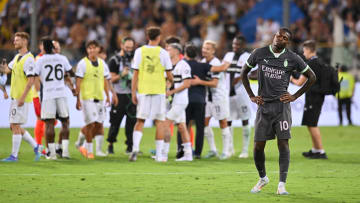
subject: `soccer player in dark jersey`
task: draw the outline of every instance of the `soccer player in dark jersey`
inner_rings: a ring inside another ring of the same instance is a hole
[[[259,181],[251,190],[252,193],[258,193],[270,181],[266,175],[265,164],[265,157],[264,150],[267,140],[275,139],[276,135],[279,154],[279,166],[280,178],[278,186],[277,194],[284,195],[288,194],[285,188],[285,184],[287,176],[290,159],[290,155],[288,141],[291,137],[290,135],[291,121],[292,123],[290,102],[294,101],[310,88],[316,80],[315,74],[305,62],[296,54],[286,48],[290,41],[292,36],[291,30],[282,27],[275,35],[271,45],[254,50],[244,66],[241,76],[244,86],[252,102],[258,104],[258,108],[255,123],[254,150],[254,161],[260,177]],[[301,72],[308,80],[295,94],[291,94],[287,91],[290,80],[290,76],[293,71]],[[250,86],[247,75],[254,66],[258,64],[258,81],[259,87],[258,92],[258,96],[255,96]]]

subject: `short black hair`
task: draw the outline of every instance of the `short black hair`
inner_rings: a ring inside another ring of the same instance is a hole
[[[279,29],[288,33],[290,37],[289,40],[292,40],[292,35],[293,37],[291,30],[285,27],[283,27]]]
[[[316,50],[316,41],[314,40],[308,40],[303,43],[303,47],[304,47],[308,48],[311,52],[315,52]]]
[[[44,38],[42,39],[42,43],[44,48],[45,53],[47,54],[51,54],[53,53],[53,49],[56,47],[54,47],[52,39],[49,37]]]
[[[159,27],[151,26],[152,27],[148,27],[146,30],[146,34],[150,41],[151,40],[155,40],[160,34],[161,36],[161,29]]]
[[[190,43],[186,45],[185,48],[185,53],[188,57],[192,59],[196,57],[197,55],[197,47],[192,43]]]
[[[166,38],[165,43],[169,44],[176,43],[180,44],[181,41],[179,37],[175,36],[170,36]]]
[[[246,43],[246,38],[242,35],[236,35],[234,39],[235,39],[241,42],[242,43]]]
[[[123,44],[127,41],[132,41],[135,45],[135,41],[132,37],[126,36],[128,37],[124,37],[122,40],[122,44]]]
[[[100,47],[100,45],[98,41],[96,40],[91,40],[87,42],[86,43],[86,48],[88,48],[92,45],[97,46],[95,47]]]

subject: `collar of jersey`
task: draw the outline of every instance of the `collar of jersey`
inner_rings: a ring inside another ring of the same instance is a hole
[[[276,55],[273,51],[271,47],[271,45],[269,45],[269,48],[271,52],[274,56],[276,58],[281,57],[279,56],[282,55],[286,50],[286,48],[285,48],[279,53],[278,57],[276,57]]]

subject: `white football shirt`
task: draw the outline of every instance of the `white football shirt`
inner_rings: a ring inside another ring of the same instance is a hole
[[[176,65],[172,72],[174,79],[174,88],[177,88],[183,85],[183,81],[186,79],[191,79],[191,68],[188,63],[184,60],[180,60]],[[187,88],[182,91],[175,93],[173,99],[172,104],[183,104],[187,105],[188,103],[188,88]]]

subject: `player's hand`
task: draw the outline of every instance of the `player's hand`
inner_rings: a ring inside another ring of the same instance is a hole
[[[82,105],[80,99],[77,99],[76,108],[77,110],[81,110],[82,109]]]
[[[73,96],[77,96],[77,92],[75,88],[72,88],[71,91],[73,95]]]
[[[4,99],[8,99],[9,98],[7,93],[5,91],[4,95]]]
[[[194,86],[199,85],[201,83],[201,79],[197,76],[195,74],[193,79],[191,79],[191,85]]]
[[[166,97],[168,97],[172,95],[173,95],[173,91],[171,90],[167,91],[166,92]]]
[[[293,101],[296,100],[296,97],[287,92],[288,93],[283,94],[280,98],[280,101],[284,103],[288,103]]]
[[[264,103],[264,101],[262,97],[260,96],[253,96],[255,97],[250,97],[250,98],[252,102],[257,104],[258,105],[263,105]]]
[[[21,97],[18,101],[18,107],[20,107],[24,105],[24,99],[22,98]]]
[[[136,94],[132,94],[132,101],[134,105],[137,105],[138,103]]]
[[[109,97],[106,97],[105,104],[106,107],[109,107],[110,105],[110,101]]]
[[[112,98],[112,102],[111,103],[115,106],[119,105],[118,104],[118,99],[116,95],[114,96],[113,94]]]
[[[123,77],[127,75],[128,75],[129,71],[129,68],[128,67],[124,67],[123,71],[121,73],[121,77]]]

